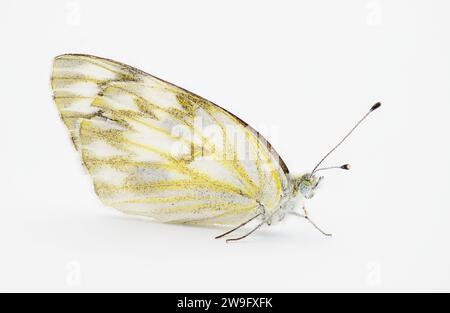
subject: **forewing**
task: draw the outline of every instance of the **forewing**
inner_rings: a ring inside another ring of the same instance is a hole
[[[56,105],[87,170],[93,178],[96,193],[105,204],[116,208],[126,213],[147,216],[166,222],[183,222],[213,224],[234,224],[254,214],[258,208],[274,209],[280,200],[286,181],[285,171],[280,164],[284,164],[257,133],[236,117],[216,105],[183,89],[121,63],[86,55],[63,55],[56,58],[53,67],[52,84]]]

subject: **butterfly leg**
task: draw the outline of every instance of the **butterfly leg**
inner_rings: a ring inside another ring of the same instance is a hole
[[[237,230],[246,225],[250,222],[259,217],[263,215],[263,213],[259,213],[248,220],[244,222],[238,226],[220,235],[215,237],[215,239],[218,239],[223,237]]]
[[[236,238],[227,239],[226,241],[227,243],[229,242],[238,241],[243,239],[247,237],[256,231],[265,224],[268,224],[271,220],[275,214],[279,213],[280,209],[279,207],[277,210],[276,210],[272,213],[266,218],[250,231],[244,235]]]
[[[242,236],[235,238],[228,239],[226,240],[227,244],[229,242],[238,241],[243,239],[247,237],[253,233],[257,230],[262,226],[267,223],[267,220],[264,220],[249,232]]]
[[[318,227],[316,223],[310,219],[308,212],[306,208],[307,207],[303,207],[304,214],[305,215],[294,212],[291,213],[291,214],[304,218],[314,226],[314,228],[315,228],[324,235],[328,237],[330,237],[333,235],[324,231],[319,227]]]

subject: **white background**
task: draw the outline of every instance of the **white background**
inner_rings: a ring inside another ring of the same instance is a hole
[[[188,291],[413,291],[450,290],[450,150],[449,146],[450,82],[450,2],[445,0],[237,1],[192,0],[188,1],[2,1],[0,15],[1,99],[0,132],[1,136],[0,280],[0,290],[121,290]],[[212,238],[225,229],[167,225],[122,215],[100,204],[72,146],[52,100],[49,81],[52,58],[60,53],[88,53],[128,63],[206,97],[238,115],[269,137],[294,173],[308,171],[374,102],[382,101],[383,105],[327,164],[333,165],[348,162],[354,166],[351,172],[329,172],[323,187],[309,205],[312,215],[321,226],[335,235],[332,239],[324,238],[303,220],[293,218],[280,225],[265,228],[247,240],[237,244],[227,244]]]

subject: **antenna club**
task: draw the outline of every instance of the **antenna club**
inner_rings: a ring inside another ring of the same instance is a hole
[[[376,110],[377,109],[381,107],[381,102],[376,102],[378,103],[374,104],[370,110],[371,112]]]
[[[339,168],[346,170],[350,170],[351,168],[350,164],[345,164],[343,165]]]

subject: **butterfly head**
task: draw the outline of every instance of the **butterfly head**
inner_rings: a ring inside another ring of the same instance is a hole
[[[301,194],[305,199],[310,199],[314,197],[316,191],[323,179],[323,175],[318,177],[310,174],[305,174],[298,179],[296,189],[297,187],[297,192]]]
[[[317,172],[332,169],[337,169],[350,170],[350,164],[345,164],[341,166],[330,167],[317,169],[316,168],[315,172],[305,174],[301,176],[294,177],[292,183],[293,181],[293,194],[295,198],[299,195],[306,199],[310,199],[313,198],[317,190],[320,186],[324,178],[325,177],[316,175]]]

